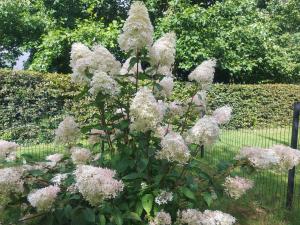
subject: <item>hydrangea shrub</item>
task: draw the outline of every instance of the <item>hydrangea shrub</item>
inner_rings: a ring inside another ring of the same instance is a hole
[[[92,125],[77,124],[74,118],[70,116],[66,117],[57,128],[55,142],[65,146],[66,151],[62,154],[58,153],[47,156],[43,162],[33,162],[26,156],[16,157],[18,144],[0,140],[0,159],[3,163],[0,170],[0,221],[5,224],[12,223],[28,223],[66,225],[88,224],[113,225],[131,224],[168,225],[234,225],[238,220],[228,213],[209,209],[213,201],[224,194],[235,200],[242,197],[255,184],[250,180],[232,175],[234,169],[241,166],[257,169],[289,169],[298,164],[300,160],[300,152],[285,146],[275,146],[269,149],[245,148],[226,166],[218,171],[206,171],[207,167],[203,165],[204,161],[199,158],[201,148],[215,143],[219,136],[221,126],[230,120],[232,109],[228,106],[221,106],[208,116],[206,110],[206,94],[213,80],[216,59],[210,59],[200,64],[189,76],[189,81],[196,83],[194,93],[184,102],[171,100],[174,79],[172,73],[175,57],[176,34],[172,32],[166,34],[153,43],[153,30],[146,7],[140,2],[133,2],[119,39],[120,48],[129,56],[122,65],[104,46],[96,45],[91,49],[80,43],[74,43],[71,51],[72,81],[84,88],[79,97],[88,95],[99,112],[96,116],[98,123]],[[80,136],[90,140],[91,148],[87,149],[80,145]],[[197,121],[190,120],[194,114],[198,115]]]

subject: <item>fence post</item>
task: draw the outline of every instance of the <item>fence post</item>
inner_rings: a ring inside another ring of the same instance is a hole
[[[298,132],[299,126],[300,106],[300,102],[298,102],[294,104],[294,108],[293,119],[292,130],[291,147],[295,149],[297,149],[298,141]],[[293,200],[295,181],[295,167],[294,167],[288,171],[288,182],[287,191],[286,206],[288,209],[292,209],[293,204]]]
[[[200,148],[200,157],[203,158],[204,158],[204,153],[205,149],[204,151],[204,145],[201,145]],[[206,112],[207,111],[202,111],[201,114],[201,118],[203,118],[205,116]]]

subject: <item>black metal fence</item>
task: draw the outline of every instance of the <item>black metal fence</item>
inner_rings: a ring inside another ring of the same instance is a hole
[[[220,139],[214,146],[205,149],[204,159],[213,165],[217,165],[220,160],[229,160],[234,158],[241,148],[247,146],[267,148],[277,144],[281,144],[289,146],[299,150],[300,133],[298,131],[299,121],[300,103],[296,103],[294,108],[295,108],[294,118],[291,118],[291,122],[290,125],[282,127],[272,127],[257,129],[255,129],[222,130]],[[261,171],[248,177],[255,181],[255,187],[251,193],[254,197],[253,198],[267,206],[271,206],[273,208],[281,208],[283,207],[300,209],[300,168],[295,168],[287,173],[288,172]],[[245,173],[241,172],[243,176],[247,176]]]
[[[204,160],[207,160],[210,164],[215,165],[221,160],[228,160],[233,159],[242,147],[249,146],[266,148],[278,144],[291,145],[292,133],[292,117],[291,122],[288,126],[275,127],[271,126],[270,127],[258,128],[240,129],[232,130],[222,129],[219,141],[214,146],[204,149]],[[300,208],[300,169],[295,168],[295,178],[292,183],[289,184],[290,190],[293,188],[293,195],[288,198],[289,203],[287,203],[288,174],[283,172],[272,172],[268,171],[260,172],[250,177],[256,182],[254,190],[250,193],[254,199],[261,202],[265,205],[275,207],[282,208],[286,206],[290,207],[292,203],[294,208]],[[45,143],[23,143],[19,149],[18,154],[31,154],[36,160],[44,159],[46,155],[56,152],[64,152],[64,146],[55,145],[50,139]],[[295,137],[295,130],[294,133],[294,139],[299,140],[300,135],[298,132]],[[84,146],[89,147],[87,140],[83,140],[82,143]],[[40,134],[44,132],[41,127]],[[290,172],[290,178],[294,174]],[[299,145],[291,147],[297,147],[299,150]],[[296,118],[299,118],[299,114],[297,114]],[[48,129],[46,133],[50,133]]]

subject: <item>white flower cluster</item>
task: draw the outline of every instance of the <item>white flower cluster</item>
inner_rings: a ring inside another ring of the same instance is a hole
[[[62,160],[64,155],[59,153],[55,153],[55,154],[50,155],[46,157],[46,160],[57,163],[61,161]]]
[[[175,61],[176,45],[176,36],[174,32],[170,32],[165,34],[154,43],[149,52],[150,60],[151,65],[155,68],[156,68],[158,74],[170,76],[172,73],[172,67]]]
[[[253,147],[246,147],[241,149],[239,153],[235,158],[239,160],[240,159],[247,159],[255,168],[262,169],[266,169],[274,167],[275,165],[279,163],[279,156],[276,154],[274,150],[270,149],[257,148]]]
[[[24,189],[23,187],[22,174],[22,170],[18,168],[9,167],[11,168],[6,168],[0,169],[0,195],[8,196],[11,193],[22,193]]]
[[[119,94],[120,90],[120,89],[117,82],[110,76],[106,73],[102,71],[96,71],[93,76],[92,79],[91,84],[90,82],[91,87],[89,90],[90,94],[94,96],[97,96],[98,93],[100,93],[104,95],[115,96]]]
[[[6,140],[0,140],[0,159],[5,159],[9,161],[14,161],[9,159],[14,158],[12,157],[16,154],[17,148],[20,146],[14,142],[4,141]]]
[[[50,186],[43,188],[37,190],[33,192],[28,195],[28,200],[33,207],[37,208],[37,211],[49,211],[54,203],[57,196],[58,192],[60,192],[60,188],[56,186],[50,185]]]
[[[171,225],[172,223],[171,217],[170,214],[163,211],[159,211],[161,212],[158,212],[154,219],[148,224],[151,225]]]
[[[118,42],[121,49],[127,52],[132,50],[135,52],[145,47],[150,47],[153,42],[153,27],[151,23],[147,9],[143,3],[139,1],[135,1],[131,6],[130,11],[129,9],[128,17],[124,24],[123,29],[123,33],[119,37]]]
[[[80,135],[80,128],[79,130],[78,125],[75,121],[73,117],[69,116],[68,116],[59,124],[58,128],[55,132],[55,142],[63,144],[73,144],[76,142]]]
[[[162,121],[164,113],[164,111],[161,106],[162,105],[159,105],[152,93],[148,88],[144,87],[139,90],[136,94],[130,106],[130,114],[133,120],[132,124],[131,125],[131,129],[134,130],[138,131],[145,132],[149,130],[155,130],[158,124]]]
[[[177,101],[172,101],[174,102],[169,102],[167,105],[167,111],[170,116],[178,116],[176,115],[180,116],[184,114],[184,109],[185,111],[183,104],[181,102]]]
[[[72,46],[71,53],[71,57],[70,66],[72,67],[73,71],[71,78],[74,83],[83,84],[85,84],[89,83],[89,79],[86,74],[88,71],[89,62],[89,58],[91,58],[92,52],[88,47],[80,43],[74,43]]]
[[[212,144],[218,139],[219,135],[219,127],[217,121],[212,117],[208,116],[204,116],[204,117],[199,119],[193,127],[188,131],[186,139],[187,142],[202,145],[210,145]]]
[[[205,210],[203,213],[195,209],[188,209],[177,213],[179,214],[178,215],[178,220],[179,224],[186,225],[233,225],[236,221],[236,219],[232,216],[228,214],[218,211]]]
[[[93,54],[91,58],[90,71],[90,73],[94,73],[93,74],[97,71],[101,71],[106,73],[112,76],[119,74],[120,68],[121,70],[121,63],[118,61],[116,59],[109,51],[108,49],[101,45],[97,45],[93,47]]]
[[[155,199],[155,202],[159,205],[167,204],[169,202],[173,200],[173,194],[172,192],[168,192],[163,190]]]
[[[61,185],[62,182],[68,177],[68,173],[63,173],[65,174],[58,173],[60,174],[57,174],[50,180],[53,184],[58,186]]]
[[[211,59],[203,62],[192,71],[188,76],[189,80],[193,81],[193,80],[202,85],[202,86],[205,90],[213,81],[215,71],[216,61]]]
[[[206,107],[206,98],[207,94],[206,91],[202,90],[203,91],[198,91],[193,97],[192,101],[195,105],[201,109],[205,109]]]
[[[84,164],[90,159],[91,155],[91,154],[90,150],[84,148],[76,147],[72,147],[70,151],[71,153],[71,158],[74,164]]]
[[[220,124],[225,124],[229,122],[231,118],[232,108],[229,106],[224,106],[219,108],[218,108],[213,112],[213,116],[219,125]]]
[[[108,199],[115,198],[119,192],[123,190],[124,185],[122,181],[119,181],[113,178],[115,176],[116,172],[112,170],[103,168],[86,165],[81,165],[77,167],[75,173],[76,181],[76,185],[79,191],[83,196],[92,206],[96,206],[101,203],[104,199]]]
[[[174,162],[175,161],[184,164],[188,161],[190,157],[190,153],[188,148],[183,138],[180,134],[173,132],[169,132],[168,134],[164,136],[161,142],[161,145],[162,149],[157,153],[156,158],[159,159],[165,159],[170,162]]]
[[[167,97],[171,96],[173,88],[174,88],[174,82],[172,77],[168,76],[164,77],[159,83],[159,84],[161,87],[162,88],[161,93],[163,96]]]
[[[46,162],[45,164],[39,164],[43,167],[46,166],[47,168],[47,166],[51,167],[51,168],[56,166],[58,162],[59,162],[63,159],[64,155],[59,153],[55,153],[57,154],[51,154],[53,155],[46,156],[46,160],[50,162]]]
[[[96,46],[91,50],[86,46],[80,43],[75,43],[72,45],[71,56],[71,62],[70,64],[73,70],[73,74],[71,76],[73,82],[78,84],[83,85],[89,84],[90,80],[90,75],[94,74],[96,71],[100,71],[106,74],[115,75],[119,73],[121,66],[120,62],[118,62],[115,58],[106,48],[101,45]]]
[[[250,189],[253,188],[254,184],[252,180],[251,180],[236,176],[237,177],[232,177],[228,176],[230,177],[226,177],[225,181],[223,185],[225,188],[225,193],[229,196],[234,199],[238,199]]]
[[[300,151],[296,149],[291,148],[287,146],[281,145],[276,145],[271,148],[273,149],[278,156],[279,158],[279,163],[278,161],[279,168],[283,170],[287,170],[291,169],[295,166],[297,166],[300,162]]]
[[[253,166],[259,169],[268,169],[272,168],[281,170],[285,170],[292,169],[292,168],[300,163],[300,154],[299,150],[293,149],[287,146],[281,145],[276,145],[268,149],[248,147],[242,148],[240,152],[236,157],[236,159],[247,159],[252,165]]]

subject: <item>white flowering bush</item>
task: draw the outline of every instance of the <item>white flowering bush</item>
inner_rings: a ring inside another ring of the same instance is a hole
[[[35,162],[26,156],[16,157],[18,144],[0,140],[0,221],[4,224],[17,224],[21,223],[67,225],[91,225],[95,224],[106,225],[172,225],[231,225],[237,222],[236,218],[225,212],[209,209],[213,201],[217,201],[218,197],[224,195],[234,200],[242,197],[254,184],[251,180],[235,176],[234,170],[238,167],[257,169],[276,169],[287,170],[300,163],[300,154],[295,150],[285,146],[275,146],[269,149],[262,149],[246,147],[230,162],[220,165],[218,170],[211,170],[200,157],[201,149],[218,141],[221,126],[231,120],[231,106],[221,106],[209,116],[206,111],[206,94],[213,80],[217,61],[213,58],[203,62],[189,75],[189,81],[195,83],[194,93],[184,101],[171,101],[174,82],[172,71],[175,60],[176,35],[172,32],[167,33],[153,43],[153,30],[146,7],[142,2],[133,2],[119,39],[120,48],[129,56],[122,64],[104,47],[99,44],[90,49],[82,43],[73,43],[70,64],[73,70],[72,81],[82,86],[82,92],[78,98],[89,95],[98,111],[94,116],[99,122],[91,125],[77,124],[75,118],[68,116],[61,122],[56,131],[55,143],[65,146],[66,152],[49,155],[41,162]],[[80,145],[79,139],[84,137],[89,140],[90,145],[89,149]],[[193,122],[196,113],[199,117]]]

